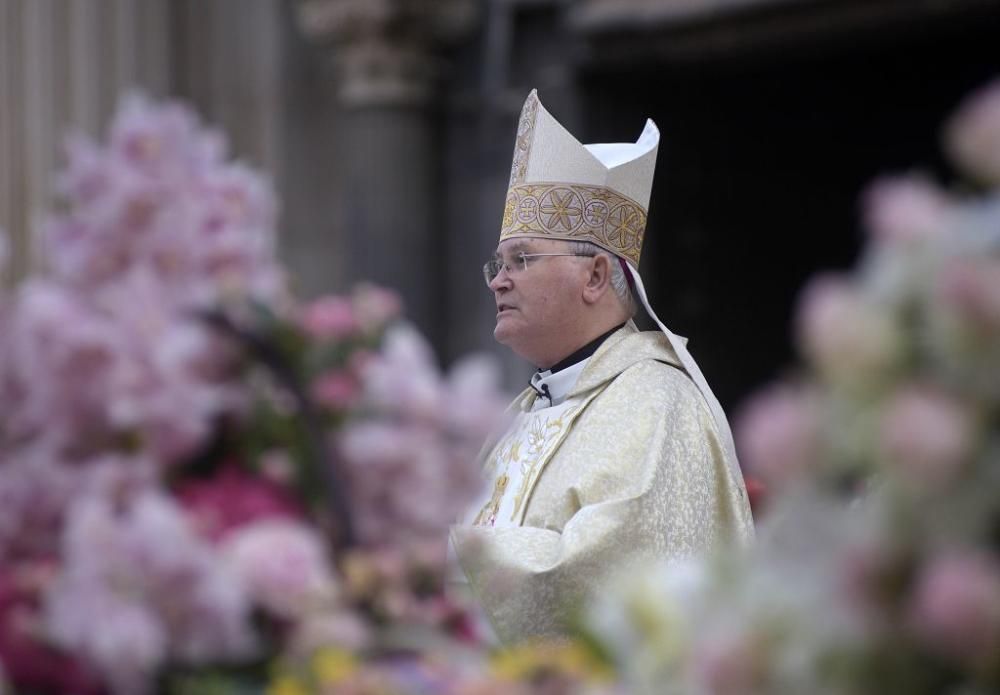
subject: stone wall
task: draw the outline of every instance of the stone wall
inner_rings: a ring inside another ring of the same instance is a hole
[[[163,29],[169,24],[168,0],[107,0],[99,3],[80,0],[0,0],[0,225],[8,236],[11,255],[6,282],[22,277],[39,259],[38,216],[51,199],[51,173],[59,158],[63,136],[69,128],[95,134],[106,122],[120,91],[136,84],[157,95],[166,92],[169,79],[169,35]]]

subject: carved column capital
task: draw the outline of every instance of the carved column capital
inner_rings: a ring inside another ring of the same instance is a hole
[[[477,15],[478,3],[473,0],[297,0],[297,20],[305,35],[329,50],[338,74],[340,100],[347,106],[424,103],[430,100],[444,67],[440,52],[442,48],[466,35],[473,28]]]

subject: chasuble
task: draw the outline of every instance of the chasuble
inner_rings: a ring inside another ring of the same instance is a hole
[[[713,414],[662,332],[638,332],[631,322],[608,337],[586,363],[564,397],[547,400],[530,387],[511,404],[512,425],[504,435],[484,449],[483,467],[488,487],[463,524],[452,527],[451,541],[457,560],[498,637],[505,643],[564,634],[575,610],[611,575],[632,563],[692,556],[724,543],[743,545],[753,536],[753,526],[743,480],[726,459]]]

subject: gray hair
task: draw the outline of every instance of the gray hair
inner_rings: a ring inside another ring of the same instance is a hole
[[[638,305],[632,293],[622,265],[617,256],[591,242],[579,241],[569,241],[570,252],[588,256],[602,255],[609,259],[611,270],[610,281],[614,291],[621,304],[627,311],[629,316],[633,317],[638,311]]]

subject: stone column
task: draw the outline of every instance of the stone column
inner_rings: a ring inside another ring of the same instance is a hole
[[[447,66],[443,54],[449,43],[463,37],[475,24],[477,3],[472,0],[300,0],[296,9],[303,32],[327,51],[334,69],[340,111],[340,160],[334,164],[340,171],[340,195],[331,199],[329,214],[339,216],[344,230],[345,267],[350,280],[368,279],[400,290],[410,316],[440,346],[443,340],[446,242],[444,230],[441,181],[442,149],[437,125],[445,111],[441,87]]]
[[[4,279],[10,283],[22,277],[40,261],[39,218],[52,202],[52,173],[61,160],[61,147],[66,133],[73,128],[96,135],[113,110],[120,92],[137,85],[153,93],[163,93],[167,79],[167,0],[0,0],[0,222],[10,246],[10,264]]]
[[[172,21],[174,29],[171,80],[171,91],[177,96],[191,103],[205,122],[225,132],[232,155],[266,171],[278,181],[282,180],[284,120],[285,45],[283,0],[171,0]]]

